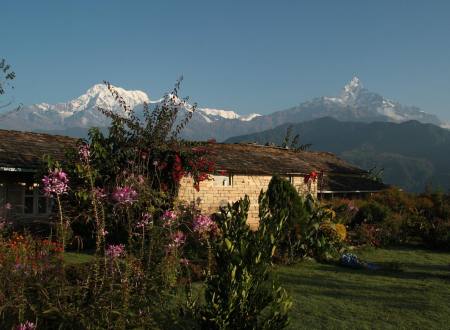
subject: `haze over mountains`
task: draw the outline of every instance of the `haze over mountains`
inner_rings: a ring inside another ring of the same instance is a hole
[[[384,182],[398,185],[410,191],[421,191],[428,183],[445,188],[450,189],[450,131],[444,128],[450,126],[434,115],[412,106],[405,106],[366,89],[358,78],[354,77],[342,90],[338,96],[330,97],[318,97],[285,110],[279,111],[266,115],[255,114],[241,115],[234,111],[203,107],[197,108],[191,120],[183,131],[183,138],[194,140],[203,140],[214,138],[218,141],[236,142],[241,141],[264,143],[280,143],[285,136],[287,127],[292,124],[294,132],[299,133],[303,143],[312,143],[312,149],[333,152],[345,159],[365,169],[375,167],[379,169],[384,168]],[[56,104],[41,103],[23,107],[20,111],[5,113],[0,116],[0,128],[85,137],[90,127],[108,127],[108,120],[96,107],[103,107],[126,116],[105,85],[99,84],[88,89],[86,93],[70,101]],[[141,91],[128,91],[118,87],[117,91],[138,116],[142,115],[143,104],[147,103],[153,109],[168,96],[152,101],[147,94]],[[180,112],[192,111],[192,105],[179,100]]]

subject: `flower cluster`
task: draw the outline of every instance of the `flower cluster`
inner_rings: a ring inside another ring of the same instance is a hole
[[[138,193],[132,188],[128,186],[123,186],[125,187],[117,187],[114,191],[112,195],[113,200],[119,203],[124,204],[131,204],[137,201],[138,195]]]
[[[173,226],[176,222],[177,218],[177,214],[173,211],[169,210],[166,210],[163,214],[161,219],[162,219],[164,228],[165,227],[169,227]]]
[[[178,248],[182,246],[185,242],[186,240],[186,236],[182,231],[178,231],[174,233],[173,233],[170,238],[170,242],[168,246],[170,248],[168,249]]]
[[[194,218],[193,227],[194,232],[195,232],[201,236],[207,235],[208,234],[212,234],[212,235],[216,234],[216,233],[218,229],[217,225],[209,216],[203,215],[199,215]]]
[[[137,222],[136,227],[136,228],[141,229],[146,227],[150,222],[152,218],[152,215],[148,213],[144,213],[146,214],[143,214],[141,219]]]
[[[16,330],[34,330],[36,329],[36,325],[33,322],[27,321],[26,322],[21,324],[16,327]]]
[[[355,268],[359,268],[363,267],[363,264],[362,263],[356,255],[350,253],[346,253],[342,255],[340,259],[340,263],[341,265],[350,267]]]
[[[311,182],[315,182],[317,180],[318,174],[316,171],[312,171],[312,172],[304,177],[304,183],[307,184]]]
[[[123,256],[125,253],[125,248],[123,244],[119,244],[115,245],[108,245],[105,252],[108,257],[112,259],[114,259]]]
[[[177,154],[176,153],[174,160],[172,171],[172,178],[175,183],[179,183],[182,177],[184,176],[185,172],[183,168],[182,160],[180,156]]]
[[[104,199],[108,196],[104,188],[101,188],[97,187],[93,189],[93,192],[96,198],[100,200]]]
[[[69,188],[68,184],[69,180],[66,173],[59,169],[54,170],[49,172],[49,174],[42,179],[44,193],[48,196],[53,195],[51,194],[60,195],[67,192]]]
[[[82,144],[79,148],[79,150],[78,151],[81,162],[86,163],[88,163],[90,160],[90,148],[89,144]]]

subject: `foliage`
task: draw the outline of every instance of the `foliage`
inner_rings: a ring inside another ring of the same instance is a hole
[[[251,231],[247,223],[247,217],[249,206],[249,200],[247,196],[222,210],[217,223],[221,233],[214,245],[214,257],[217,271],[206,278],[205,305],[196,307],[195,314],[203,329],[281,329],[287,325],[287,313],[291,304],[285,291],[270,279],[271,261],[277,247],[287,215],[287,209],[280,209],[275,213],[269,212],[267,195],[262,193],[259,200],[260,204],[260,225],[256,232]]]
[[[293,185],[285,179],[278,176],[273,176],[268,186],[267,195],[269,209],[272,214],[274,214],[280,210],[286,210],[287,214],[286,222],[283,227],[282,237],[281,235],[278,251],[278,253],[282,258],[285,254],[289,262],[294,260],[299,255],[301,247],[302,229],[305,225],[309,215],[302,199]]]
[[[284,138],[283,142],[281,146],[283,148],[291,149],[297,151],[303,151],[308,150],[310,149],[312,145],[311,143],[305,144],[300,144],[300,136],[301,135],[297,134],[293,137],[292,136],[292,132],[293,126],[289,125],[286,130],[286,134]]]
[[[336,222],[336,213],[331,209],[326,206],[322,205],[311,196],[308,196],[305,203],[308,210],[309,216],[305,225],[304,226],[301,244],[301,248],[304,255],[315,258],[316,260],[323,261],[329,260],[338,256],[344,249],[346,245],[345,240],[347,235],[345,226]]]
[[[426,192],[416,195],[392,188],[370,197],[366,200],[335,200],[331,204],[341,222],[349,224],[350,230],[349,237],[352,244],[366,244],[376,246],[384,246],[404,244],[421,244],[434,249],[450,249],[450,238],[448,234],[448,228],[450,228],[450,196],[441,192]],[[349,212],[351,207],[353,211]]]

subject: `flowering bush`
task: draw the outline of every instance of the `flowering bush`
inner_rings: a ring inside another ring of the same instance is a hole
[[[125,253],[125,247],[123,244],[119,244],[117,245],[110,245],[107,247],[105,252],[106,256],[112,259],[115,259],[124,255]]]
[[[201,238],[207,238],[208,236],[217,234],[218,229],[217,225],[209,216],[203,215],[200,214],[194,218],[193,224],[193,228],[194,232],[198,234]]]
[[[124,186],[126,187],[117,187],[112,194],[112,197],[115,202],[122,204],[131,204],[137,201],[138,195],[138,193],[132,188],[128,186]]]
[[[44,192],[49,196],[56,195],[60,195],[68,192],[69,186],[68,187],[69,179],[67,173],[58,168],[49,172],[49,174],[42,179],[43,187]]]

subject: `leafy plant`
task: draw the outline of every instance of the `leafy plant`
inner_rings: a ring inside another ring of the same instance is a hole
[[[260,225],[256,232],[251,231],[247,223],[247,216],[250,202],[247,196],[222,210],[217,222],[221,234],[214,245],[214,253],[216,272],[206,278],[205,305],[196,307],[195,314],[203,329],[281,329],[287,325],[287,313],[291,305],[286,293],[282,288],[274,283],[270,276],[271,261],[277,247],[287,215],[287,209],[280,209],[273,215],[269,211],[267,195],[262,193],[259,200],[260,204]]]

